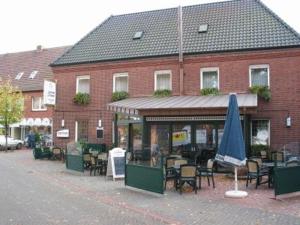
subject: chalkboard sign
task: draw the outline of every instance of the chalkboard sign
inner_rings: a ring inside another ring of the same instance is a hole
[[[126,174],[125,173],[125,158],[123,157],[113,157],[114,164],[115,170],[116,177],[117,176]]]
[[[120,148],[115,148],[111,150],[110,149],[109,154],[107,170],[107,176],[113,176],[113,179],[118,178],[124,178],[125,176],[125,153],[126,151]]]

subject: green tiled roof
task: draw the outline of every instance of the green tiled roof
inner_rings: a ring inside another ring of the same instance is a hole
[[[236,0],[230,1],[189,6],[183,7],[183,50],[184,54],[189,54],[242,50],[276,48],[296,46],[300,46],[300,35],[290,27],[258,0]],[[127,59],[173,55],[178,54],[178,8],[166,9],[114,16],[110,17],[83,38],[61,57],[56,60],[52,65],[54,66],[83,63]],[[208,32],[198,33],[199,26],[203,24],[208,24]],[[134,40],[133,37],[137,31],[144,31],[143,35],[141,39]]]

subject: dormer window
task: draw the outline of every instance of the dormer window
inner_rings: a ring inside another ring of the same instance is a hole
[[[33,70],[29,76],[30,79],[34,79],[36,76],[38,72],[39,71],[34,70],[34,72]]]
[[[19,72],[16,76],[15,78],[16,80],[20,80],[24,73],[25,72]]]
[[[143,35],[144,32],[143,31],[139,31],[135,33],[133,37],[134,40],[139,39],[141,39]]]
[[[202,24],[199,26],[198,33],[203,33],[207,32],[208,28],[208,24]]]

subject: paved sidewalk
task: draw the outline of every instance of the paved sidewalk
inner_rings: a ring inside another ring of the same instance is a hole
[[[120,180],[115,182],[102,176],[91,177],[87,174],[74,173],[66,170],[64,164],[56,161],[40,160],[34,160],[30,150],[22,150],[5,153],[0,152],[0,174],[1,178],[0,193],[0,224],[8,225],[12,224],[16,225],[71,224],[113,224],[117,225],[130,224],[134,225],[147,224],[194,224],[247,225],[251,224],[255,225],[276,224],[281,225],[300,224],[300,196],[282,200],[275,200],[272,191],[262,186],[256,191],[252,185],[248,190],[250,197],[240,200],[224,198],[224,191],[229,189],[233,184],[231,180],[219,175],[216,182],[216,189],[208,187],[204,179],[203,186],[196,196],[193,192],[180,194],[173,189],[169,187],[165,195],[157,196],[134,191],[124,187],[124,182]],[[240,186],[244,190],[245,185],[241,182]]]

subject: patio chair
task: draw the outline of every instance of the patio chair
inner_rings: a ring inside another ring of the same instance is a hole
[[[165,167],[165,187],[164,187],[166,191],[166,185],[169,180],[173,180],[174,182],[174,187],[176,187],[176,180],[177,176],[175,175],[177,175],[175,170],[173,166],[175,165],[174,163],[177,158],[178,157],[168,157],[166,158]]]
[[[300,166],[300,161],[298,160],[291,160],[286,162],[286,166],[289,167]]]
[[[174,165],[180,166],[181,165],[186,164],[189,162],[185,159],[175,159],[174,161]]]
[[[210,185],[210,181],[209,177],[211,177],[213,186],[213,188],[215,188],[214,175],[214,165],[215,161],[213,159],[209,159],[207,162],[207,166],[205,167],[198,167],[197,172],[197,177],[199,177],[199,189],[201,189],[201,177],[207,177],[208,185],[209,187]]]
[[[83,154],[83,158],[84,168],[86,169],[90,168],[91,164],[91,154],[87,153],[85,154]]]
[[[53,156],[51,157],[55,160],[61,160],[62,156],[61,151],[61,149],[56,147],[52,149]]]
[[[267,151],[263,150],[260,151],[260,156],[262,160],[263,161],[267,161],[268,159]]]
[[[259,157],[251,157],[250,159],[257,162],[259,167],[260,171],[268,172],[269,168],[268,170],[268,167],[263,166],[263,159]]]
[[[95,157],[91,157],[90,173],[90,177],[91,176],[93,171],[94,171],[94,177],[96,174],[97,171],[100,175],[101,168],[101,165],[98,160],[97,161]]]
[[[97,161],[100,167],[99,170],[100,170],[100,174],[102,175],[106,174],[107,169],[107,165],[108,159],[107,153],[100,153],[98,156],[98,161]]]
[[[248,187],[248,182],[250,181],[251,184],[253,178],[254,179],[256,180],[256,190],[258,186],[258,185],[266,183],[268,183],[270,186],[269,173],[268,171],[261,171],[259,167],[258,162],[253,160],[247,160],[246,165],[248,170],[247,175],[246,187]],[[261,181],[264,176],[268,176],[268,177],[267,181],[263,182],[261,182]]]
[[[271,160],[274,161],[280,162],[284,162],[284,153],[282,152],[277,151],[273,151],[272,153],[271,151]]]
[[[190,164],[185,164],[180,166],[180,171],[178,179],[178,187],[180,190],[180,194],[182,194],[182,188],[185,183],[186,183],[193,187],[193,188],[196,194],[197,192],[197,184],[196,169],[197,169],[196,165]]]

